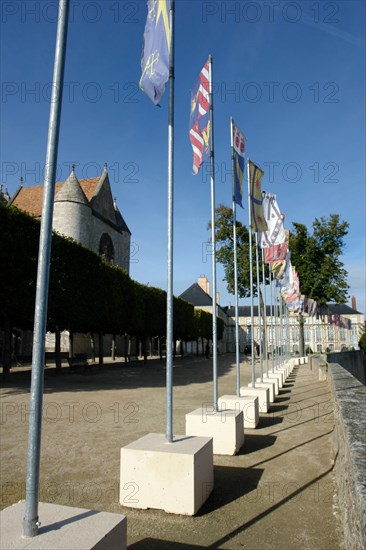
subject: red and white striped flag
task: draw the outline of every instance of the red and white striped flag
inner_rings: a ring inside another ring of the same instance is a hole
[[[208,59],[199,75],[198,79],[191,91],[191,103],[190,126],[189,138],[193,149],[193,171],[194,175],[198,174],[201,164],[209,159],[210,155],[211,134],[209,110],[210,108],[210,70],[209,61]]]

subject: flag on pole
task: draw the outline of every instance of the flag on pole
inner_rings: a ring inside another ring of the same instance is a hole
[[[263,176],[264,172],[257,166],[251,161],[249,161],[249,170],[250,192],[251,216],[251,228],[256,232],[262,232],[267,231],[268,227],[264,215],[263,208],[262,204],[263,200],[261,189],[261,180]]]
[[[189,136],[193,151],[193,174],[197,175],[199,171],[201,164],[210,158],[211,132],[209,110],[210,106],[209,99],[210,86],[209,69],[209,60],[207,60],[199,75],[198,79],[191,90],[191,98],[190,129]]]
[[[260,232],[259,241],[262,248],[269,247],[273,245],[281,244],[286,241],[286,236],[283,223],[284,217],[279,208],[276,197],[275,195],[262,192],[263,202],[263,207],[264,215],[268,228],[266,232]]]
[[[275,262],[275,261],[284,260],[286,257],[287,252],[288,248],[288,244],[289,243],[285,242],[284,243],[271,246],[272,247],[267,247],[263,248],[264,258],[264,262],[265,264],[269,264]]]
[[[169,61],[170,39],[171,31],[169,21],[169,15],[171,0],[148,0],[147,6],[148,12],[144,35],[144,47],[141,61],[142,73],[139,84],[142,91],[157,105],[164,93],[166,83],[169,77]]]
[[[244,155],[246,138],[232,120],[232,128],[233,134],[232,138],[233,148],[234,174],[234,197],[235,203],[242,207],[242,186],[244,170]]]

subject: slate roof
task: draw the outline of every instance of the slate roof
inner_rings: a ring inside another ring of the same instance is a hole
[[[327,303],[327,307],[330,311],[330,312],[334,314],[347,315],[357,314],[362,315],[362,312],[360,312],[354,309],[353,308],[346,304],[332,303]],[[320,310],[321,312],[321,307]]]
[[[207,306],[212,307],[212,297],[207,294],[200,286],[197,282],[194,283],[178,297],[185,300],[193,305],[197,307],[202,307]],[[221,311],[224,316],[227,316],[225,311],[219,304],[217,308]]]
[[[357,314],[362,314],[362,313],[352,308],[346,304],[329,303],[325,306],[320,308],[320,313],[329,311],[334,314],[346,315]],[[243,306],[239,306],[239,317],[251,317],[251,310],[250,305],[245,305]],[[235,317],[235,307],[223,307],[225,313],[230,317]],[[271,315],[270,311],[270,307],[268,304],[266,307],[266,315],[269,316]],[[258,314],[258,306],[254,306],[254,316],[256,317]]]
[[[128,227],[123,217],[116,204],[117,203],[114,203],[114,207],[116,219],[116,223],[117,225],[121,230],[126,232],[130,234],[131,236],[131,232]]]
[[[195,306],[212,306],[212,299],[197,283],[193,283],[190,287],[183,292],[179,297],[180,298],[187,301]]]
[[[55,202],[59,202],[68,201],[88,205],[89,207],[89,203],[84,192],[83,191],[80,184],[76,177],[74,172],[72,171],[68,178],[58,191],[55,197]]]
[[[251,309],[250,305],[246,305],[242,306],[239,306],[238,310],[239,314],[239,317],[251,317]],[[235,317],[236,313],[235,312],[235,307],[225,307],[223,308],[226,314],[230,317]],[[269,305],[266,305],[266,315],[269,316],[271,315],[271,310]],[[258,306],[254,306],[253,309],[255,318],[257,315],[258,317]]]

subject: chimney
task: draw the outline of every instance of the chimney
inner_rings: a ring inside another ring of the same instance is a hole
[[[209,296],[210,294],[210,284],[206,276],[204,275],[200,275],[200,276],[198,279],[198,284]]]
[[[354,296],[352,296],[351,301],[352,305],[352,309],[357,310],[356,299],[356,297]]]
[[[216,292],[216,302],[219,306],[220,304],[220,292]]]

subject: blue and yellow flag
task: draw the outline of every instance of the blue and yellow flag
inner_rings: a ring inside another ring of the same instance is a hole
[[[243,208],[242,201],[242,186],[244,170],[244,159],[245,145],[246,139],[234,122],[232,122],[233,140],[233,151],[234,173],[234,202]]]
[[[141,61],[142,73],[139,85],[156,106],[165,92],[165,86],[169,76],[169,63],[170,37],[171,31],[169,21],[169,15],[171,0],[148,0],[147,6],[148,10],[148,14],[144,34],[144,47]]]
[[[268,230],[267,222],[266,222],[263,210],[263,200],[261,188],[261,180],[264,174],[262,170],[251,161],[249,161],[249,170],[250,192],[251,214],[251,228],[256,232],[263,232]]]

